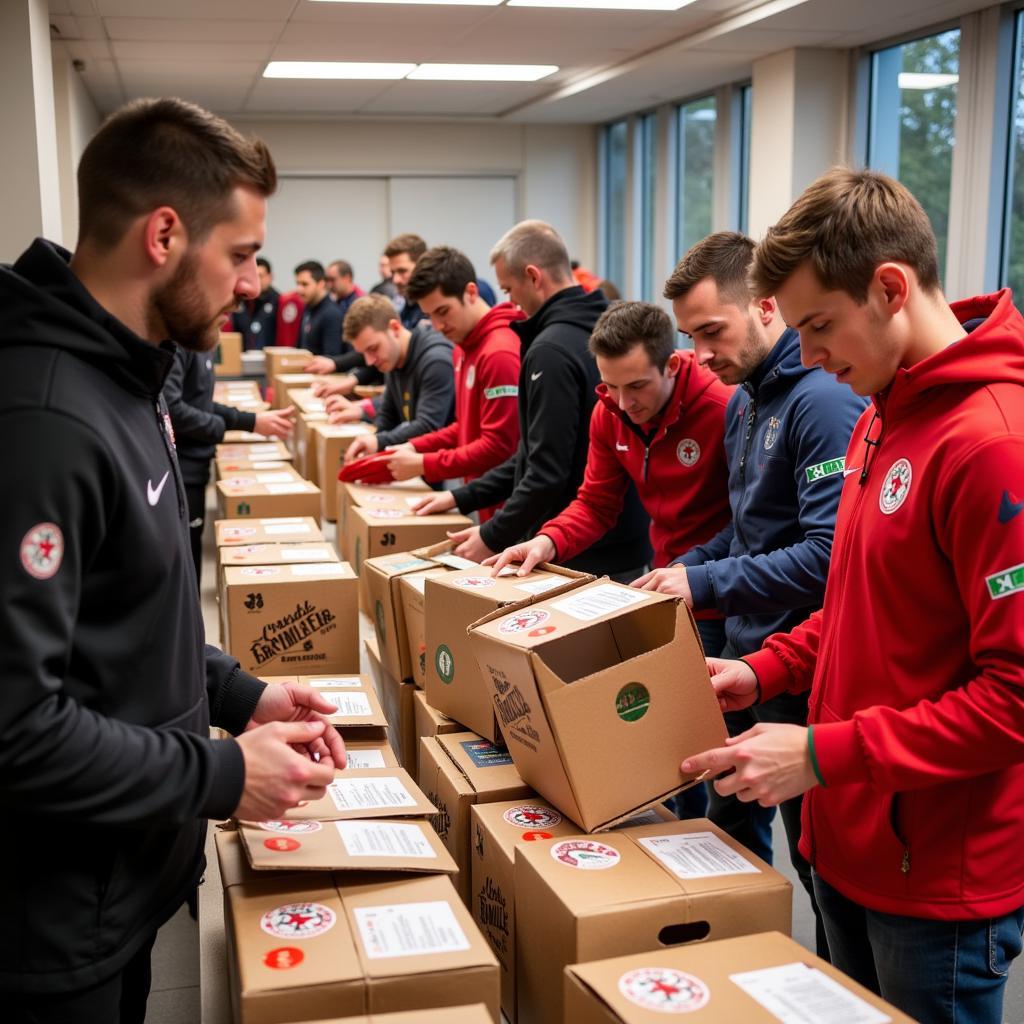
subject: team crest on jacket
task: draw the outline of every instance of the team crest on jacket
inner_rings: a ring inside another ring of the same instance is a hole
[[[763,445],[764,450],[767,451],[773,447],[777,439],[781,423],[777,417],[772,416],[769,420],[767,429],[764,436]]]
[[[690,467],[696,464],[699,459],[701,454],[701,450],[699,445],[695,440],[687,438],[680,441],[676,452],[678,460],[683,466]]]
[[[892,514],[900,508],[908,496],[912,480],[912,468],[909,460],[903,458],[895,462],[890,468],[883,479],[879,497],[879,506],[882,513],[888,515]]]
[[[334,926],[336,919],[335,913],[329,908],[321,904],[304,902],[282,905],[262,915],[260,923],[262,930],[273,936],[294,939],[304,939],[322,934]]]
[[[20,547],[20,557],[23,567],[30,576],[40,580],[48,579],[55,575],[61,565],[64,551],[64,541],[62,532],[56,524],[48,522],[35,525],[23,537]]]
[[[283,305],[280,312],[282,321],[287,324],[294,322],[298,315],[298,306],[293,302],[288,302]]]
[[[465,385],[467,389],[472,389],[474,386],[476,378],[476,365],[472,364],[469,368],[466,374],[465,381]]]
[[[671,968],[653,967],[629,971],[620,978],[618,987],[623,996],[640,1007],[662,1013],[686,1013],[698,1010],[708,1003],[710,996],[709,989],[699,978]]]

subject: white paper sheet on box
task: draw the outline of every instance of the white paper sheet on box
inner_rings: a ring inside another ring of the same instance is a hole
[[[444,901],[427,902],[354,908],[354,915],[366,955],[372,959],[466,951],[471,946],[458,923],[450,905]]]
[[[709,832],[657,836],[641,838],[639,842],[648,850],[668,869],[681,879],[705,878],[727,875],[760,873],[759,869],[717,836]]]
[[[552,603],[551,607],[581,621],[590,621],[634,604],[643,602],[648,595],[642,592],[610,584],[606,584],[575,594]]]
[[[328,792],[338,810],[348,811],[411,807],[416,806],[416,801],[396,776],[355,779],[335,779],[328,787]]]
[[[420,826],[413,824],[403,824],[388,822],[356,821],[341,821],[335,823],[348,854],[353,857],[368,856],[406,857],[420,859],[436,859],[437,855]]]

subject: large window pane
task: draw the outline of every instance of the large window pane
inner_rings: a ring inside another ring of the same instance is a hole
[[[1004,218],[1004,234],[1001,282],[1013,290],[1015,302],[1019,307],[1024,299],[1024,45],[1024,11],[1017,14],[1015,38],[1015,66],[1011,110],[1010,137]]]
[[[624,291],[625,281],[627,174],[627,141],[628,127],[626,121],[621,121],[606,127],[605,132],[604,156],[605,160],[604,175],[605,194],[604,199],[605,227],[604,252],[605,260],[603,275]]]
[[[642,298],[648,300],[652,299],[655,246],[655,231],[657,148],[657,116],[650,113],[639,120],[639,137],[637,175],[641,190],[640,199],[640,266],[641,270],[640,293]]]
[[[748,231],[749,215],[749,195],[752,107],[752,86],[748,84],[741,87],[740,102],[740,131],[739,176],[737,230],[745,235]]]
[[[916,196],[930,219],[938,244],[940,274],[945,275],[951,177],[959,71],[960,30],[955,29],[875,52],[872,56],[872,79],[868,153],[868,165],[899,179]]]
[[[716,102],[714,97],[707,97],[679,106],[678,111],[678,152],[677,156],[678,184],[676,237],[676,252],[679,257],[711,232],[712,220],[716,117]]]

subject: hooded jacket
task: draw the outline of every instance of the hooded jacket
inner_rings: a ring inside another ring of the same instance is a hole
[[[822,605],[837,507],[843,480],[843,458],[855,424],[867,403],[821,369],[802,366],[798,333],[787,329],[748,380],[734,391],[727,410],[725,445],[729,461],[729,488],[732,520],[714,539],[686,553],[677,563],[685,565],[695,610],[715,608],[727,615],[726,634],[729,642],[741,655],[756,650],[769,634],[795,626]]]
[[[412,444],[416,451],[424,454],[424,479],[431,482],[460,478],[470,481],[503,462],[515,452],[519,437],[518,406],[517,398],[520,363],[520,339],[511,326],[525,317],[513,303],[502,303],[485,314],[470,333],[454,349],[455,421],[442,429],[414,438]],[[490,510],[481,510],[481,521],[490,517]]]
[[[277,345],[276,330],[279,313],[280,293],[271,286],[261,293],[256,299],[244,300],[231,316],[232,329],[242,334],[244,351],[255,350]]]
[[[536,534],[542,525],[571,504],[583,479],[587,460],[590,415],[594,407],[599,376],[596,363],[588,349],[589,335],[608,302],[601,291],[586,293],[577,285],[553,294],[531,317],[511,325],[522,341],[518,402],[520,442],[513,456],[478,479],[454,491],[457,506],[463,513],[506,503],[481,529],[480,538],[495,553]],[[629,487],[617,525],[598,541],[566,564],[579,570],[613,574],[641,567],[648,560],[647,519],[633,487]]]
[[[783,690],[810,690],[809,715],[819,770],[826,784],[804,795],[801,850],[825,881],[856,903],[887,913],[951,920],[997,917],[1024,905],[1024,566],[1024,323],[1008,290],[952,305],[961,323],[985,318],[969,335],[908,369],[902,369],[862,416],[849,447],[824,607],[798,628],[769,638],[764,649],[748,657],[766,699]]]
[[[729,522],[728,474],[724,446],[725,410],[733,389],[721,384],[713,374],[698,365],[692,351],[679,352],[682,360],[669,401],[651,430],[633,423],[609,396],[603,383],[597,389],[599,399],[592,412],[586,473],[576,499],[561,513],[539,529],[554,542],[559,559],[571,558],[599,538],[616,523],[629,481],[635,484],[642,504],[651,517],[650,532],[655,567],[662,567],[682,552],[711,538]]]
[[[405,442],[416,436],[433,431],[450,423],[454,409],[453,344],[431,327],[429,321],[422,321],[412,328],[404,365],[385,373],[385,389],[376,416],[378,450]]]
[[[0,938],[0,991],[55,992],[81,990],[112,977],[182,902],[201,876],[206,818],[230,815],[242,794],[245,767],[237,743],[209,739],[210,721],[234,732],[243,730],[264,687],[233,660],[205,646],[188,539],[186,501],[161,388],[173,358],[173,345],[148,345],[98,305],[68,268],[68,254],[38,239],[14,266],[0,269],[0,474],[6,489],[0,536],[0,800],[7,821],[18,821],[18,836],[0,844],[0,904],[5,908]]]

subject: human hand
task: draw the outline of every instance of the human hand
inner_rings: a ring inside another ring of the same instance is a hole
[[[729,738],[725,747],[713,749],[688,758],[681,763],[682,771],[688,774],[705,770],[720,776],[713,782],[716,792],[722,796],[734,795],[743,802],[756,802],[765,807],[774,806],[799,795],[814,787],[818,782],[810,757],[807,728],[795,725],[760,723],[736,737]]]
[[[687,606],[692,608],[693,601],[687,578],[686,568],[680,565],[652,570],[631,583],[631,587],[665,594],[682,599]]]
[[[312,687],[296,683],[267,684],[245,730],[248,731],[270,722],[292,722],[301,721],[324,722],[326,718],[335,713],[336,708]],[[336,729],[330,727],[308,747],[305,753],[322,764],[328,759],[335,769],[345,768],[346,759],[344,742]]]
[[[387,450],[391,454],[387,461],[387,467],[395,481],[407,480],[422,475],[424,461],[424,457],[409,444],[403,444]]]
[[[269,410],[256,413],[254,432],[264,436],[282,438],[289,436],[292,432],[295,412],[293,405],[281,410]]]
[[[353,391],[357,383],[356,377],[350,375],[346,375],[336,380],[330,381],[315,381],[311,386],[314,397],[325,398],[332,396],[347,395]]]
[[[359,422],[362,418],[362,409],[358,403],[354,403],[340,395],[332,395],[325,401],[325,410],[328,414],[328,422],[332,424],[351,422]]]
[[[374,454],[378,451],[378,443],[376,435],[372,434],[365,434],[357,437],[350,443],[345,452],[344,459],[345,463],[350,463],[361,457]]]
[[[447,536],[456,545],[452,552],[461,557],[477,562],[482,562],[496,554],[480,539],[480,526],[474,526],[460,531],[447,531]]]
[[[511,563],[521,563],[516,575],[520,577],[528,575],[539,562],[551,562],[557,555],[555,545],[547,535],[540,534],[528,541],[508,548],[501,553],[484,560],[484,564],[492,567],[492,576],[498,576],[502,570]]]
[[[759,698],[758,683],[756,674],[749,664],[741,660],[714,658],[706,658],[706,664],[711,679],[711,683],[723,712],[744,709],[758,702]]]
[[[441,491],[423,498],[410,506],[412,511],[419,516],[445,513],[455,508],[456,502],[452,491]]]
[[[304,373],[326,374],[334,372],[336,368],[333,360],[328,357],[321,355],[316,355],[302,368]]]

